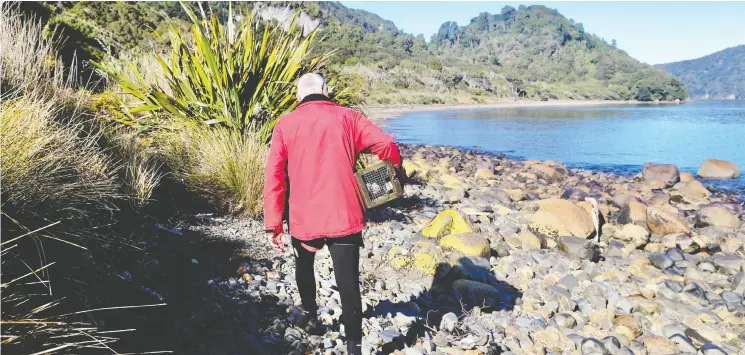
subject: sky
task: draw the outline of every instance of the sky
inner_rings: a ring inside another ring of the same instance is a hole
[[[389,1],[341,1],[344,5],[351,8],[367,10],[395,23],[397,27],[408,33],[423,34],[427,40],[436,32],[441,24],[447,21],[455,21],[460,25],[466,25],[481,12],[500,13],[505,4],[516,8],[520,5],[544,5],[558,10],[562,15],[584,25],[585,31],[596,34],[609,42],[615,38],[619,47],[638,60],[651,64],[658,64],[697,58],[730,47],[745,44],[745,2],[537,2],[504,2],[416,1],[397,2]]]

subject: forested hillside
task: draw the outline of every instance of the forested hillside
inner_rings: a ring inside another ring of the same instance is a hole
[[[560,99],[640,100],[644,101],[685,99],[689,94],[682,83],[663,71],[637,61],[611,43],[585,31],[581,23],[565,18],[555,10],[542,6],[504,7],[499,14],[482,13],[463,26],[448,21],[428,40],[402,32],[391,22],[365,11],[350,9],[336,2],[272,2],[268,3],[236,4],[235,8],[253,7],[266,19],[285,21],[298,11],[302,12],[300,19],[304,26],[320,26],[321,30],[313,51],[321,52],[333,49],[337,53],[326,65],[328,70],[341,73],[341,85],[352,88],[361,103],[467,103],[517,99],[547,100]],[[84,3],[50,2],[34,7],[48,11],[49,25],[60,25],[63,32],[75,37],[68,42],[83,60],[103,56],[107,53],[148,53],[164,45],[167,40],[159,37],[173,27],[181,28],[187,19],[176,2]],[[204,10],[224,18],[227,14],[227,3],[203,3]]]
[[[667,71],[685,83],[689,90],[691,97],[697,99],[740,99],[745,98],[745,44],[730,48],[696,59],[658,65],[658,67]]]

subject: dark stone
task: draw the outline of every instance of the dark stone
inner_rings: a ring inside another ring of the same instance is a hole
[[[680,292],[683,290],[684,286],[684,284],[682,282],[670,280],[666,280],[664,281],[666,285],[666,286],[670,288],[672,290],[679,293]]]
[[[669,257],[665,254],[656,252],[658,253],[652,253],[649,257],[651,264],[659,269],[664,270],[673,266],[674,260]]]
[[[685,293],[700,299],[705,299],[705,292],[699,285],[694,282],[691,282],[683,288],[682,293]]]

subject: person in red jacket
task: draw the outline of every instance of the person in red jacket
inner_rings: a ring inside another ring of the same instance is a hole
[[[279,252],[285,252],[283,218],[287,214],[292,246],[296,254],[296,279],[304,310],[310,323],[314,323],[317,317],[316,286],[313,267],[315,252],[327,245],[331,256],[342,305],[342,318],[347,339],[347,347],[350,354],[360,354],[362,310],[359,283],[359,260],[365,208],[354,174],[354,166],[361,152],[375,153],[380,159],[389,161],[401,171],[401,155],[393,139],[359,112],[339,105],[329,99],[325,81],[319,74],[310,73],[302,76],[297,83],[297,99],[301,102],[295,110],[278,120],[271,139],[264,186],[264,220],[268,242]]]

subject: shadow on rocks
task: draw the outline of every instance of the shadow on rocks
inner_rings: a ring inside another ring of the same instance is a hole
[[[437,201],[429,197],[419,196],[402,196],[402,197],[378,207],[368,210],[366,216],[367,221],[375,223],[382,223],[392,221],[404,222],[406,220],[406,216],[411,214],[412,211],[420,210],[427,206],[431,207],[437,205]]]
[[[134,331],[116,334],[120,340],[111,345],[119,353],[142,353],[158,351],[171,351],[176,354],[288,354],[293,348],[291,341],[284,339],[286,325],[281,321],[286,319],[286,306],[277,296],[259,291],[266,287],[267,280],[244,278],[239,273],[265,275],[267,270],[273,270],[274,260],[254,257],[238,253],[246,248],[246,243],[238,239],[229,240],[209,237],[201,233],[189,230],[179,231],[163,229],[150,225],[137,229],[139,241],[136,248],[123,248],[107,251],[108,256],[96,255],[96,259],[105,259],[117,268],[105,275],[96,267],[95,287],[98,291],[95,299],[90,299],[90,308],[131,305],[167,304],[163,306],[99,312],[95,313],[95,321],[103,330],[134,329]],[[236,271],[236,265],[246,265],[243,270]]]
[[[416,344],[418,339],[429,339],[439,347],[456,346],[466,349],[476,346],[499,348],[495,343],[503,338],[504,330],[500,325],[499,318],[505,318],[520,301],[522,293],[511,285],[496,278],[483,258],[461,257],[454,263],[439,263],[429,288],[412,291],[408,296],[399,294],[397,301],[383,300],[365,311],[365,318],[375,317],[391,320],[392,326],[369,332],[368,343],[384,343],[379,354],[386,354]],[[405,325],[406,330],[403,334],[397,330],[397,326]]]

